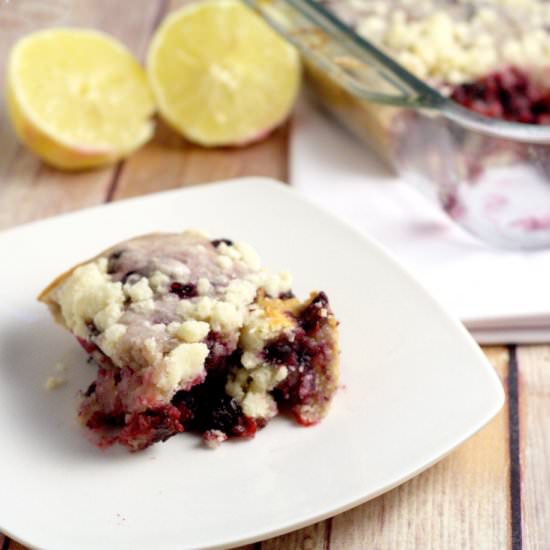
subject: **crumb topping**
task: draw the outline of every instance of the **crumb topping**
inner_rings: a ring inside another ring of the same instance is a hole
[[[476,0],[466,0],[442,5],[435,0],[428,0],[412,3],[408,0],[398,0],[394,2],[354,0],[321,0],[324,4],[360,34],[380,47],[395,58],[417,76],[445,89],[445,85],[456,85],[475,80],[484,75],[511,65],[523,68],[531,67],[532,72],[539,73],[548,66],[548,56],[550,52],[550,34],[546,31],[550,21],[550,7],[547,2],[539,0],[486,0],[482,3]]]
[[[96,261],[78,267],[67,281],[57,290],[55,299],[61,308],[63,318],[68,327],[73,333],[82,338],[86,338],[88,334],[88,323],[93,322],[99,330],[105,330],[112,324],[116,323],[122,313],[122,305],[125,300],[121,282],[113,282],[107,272],[107,258],[101,258]]]
[[[204,364],[209,352],[208,347],[203,343],[182,343],[177,346],[164,357],[162,361],[161,366],[154,374],[154,381],[157,387],[168,394],[173,394],[173,388],[184,389],[199,378],[204,377]]]
[[[135,284],[126,283],[124,286],[124,291],[127,296],[134,302],[139,302],[148,300],[153,298],[153,291],[149,284],[149,280],[145,277],[141,277]]]
[[[176,328],[175,333],[177,337],[186,342],[191,343],[199,342],[205,339],[210,330],[210,324],[202,321],[189,320],[184,322]]]

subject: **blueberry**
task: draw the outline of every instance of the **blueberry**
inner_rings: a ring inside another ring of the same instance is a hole
[[[176,294],[180,299],[184,299],[196,297],[198,294],[196,286],[192,283],[185,284],[177,282],[173,282],[170,286],[170,292]]]
[[[207,429],[217,429],[225,433],[231,433],[232,428],[237,425],[242,414],[241,408],[235,400],[226,395],[220,395],[215,401],[211,403],[211,407],[208,416],[205,420]]]
[[[264,359],[270,363],[281,365],[292,363],[294,348],[285,336],[267,344],[263,351]]]
[[[95,336],[99,335],[100,331],[92,320],[86,322],[86,326],[91,337],[95,337]]]
[[[106,273],[111,274],[115,273],[118,269],[119,263],[119,261],[124,252],[123,250],[113,251],[108,257],[107,271],[108,272]]]
[[[233,241],[229,239],[215,239],[211,241],[211,243],[214,247],[218,247],[219,245],[223,243],[227,245],[227,246],[231,246],[233,245]]]
[[[307,333],[313,333],[318,331],[323,326],[327,319],[326,315],[321,314],[323,310],[328,310],[328,298],[324,292],[320,292],[300,314],[299,320],[302,327]]]

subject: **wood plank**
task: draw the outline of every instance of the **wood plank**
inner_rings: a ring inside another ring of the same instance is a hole
[[[16,147],[13,162],[1,176],[0,183],[0,229],[7,228],[18,224],[93,205],[103,202],[111,183],[113,175],[112,168],[91,172],[83,172],[77,175],[69,175],[49,167],[33,157],[21,147]]]
[[[261,550],[324,550],[327,546],[330,524],[327,520],[287,534],[282,536],[267,540],[261,543]],[[336,544],[335,549],[339,548]]]
[[[517,356],[519,375],[520,401],[520,440],[522,483],[521,499],[522,537],[524,550],[548,550],[550,546],[550,500],[548,496],[550,488],[550,346],[530,346],[518,348]]]
[[[339,549],[359,549],[370,548],[378,550],[411,549],[429,550],[474,548],[493,549],[498,550],[509,547],[510,538],[509,525],[509,491],[508,414],[505,407],[494,420],[475,436],[441,462],[414,479],[390,492],[348,512],[335,517],[332,521],[330,548]],[[508,356],[506,348],[490,348],[485,351],[503,381],[506,377]]]
[[[122,169],[113,198],[114,200],[223,179],[244,176],[268,176],[284,181],[288,180],[287,166],[289,122],[276,130],[266,140],[240,148],[215,148],[207,149],[191,144],[178,135],[164,124],[160,122],[153,140],[127,160]]]
[[[0,100],[0,229],[28,221],[96,204],[104,200],[112,184],[115,173],[115,167],[75,174],[64,173],[44,165],[41,161],[18,142],[7,117],[3,94]],[[67,0],[57,0],[46,4],[36,1],[11,3],[0,8],[0,50],[6,52],[17,39],[32,30],[48,26],[69,24],[100,29],[113,34],[125,43],[136,55],[143,57],[151,32],[159,17],[159,10],[164,8],[164,3],[145,0],[134,0],[131,9],[121,9],[108,0],[92,2],[81,0],[74,2]],[[0,57],[0,83],[2,90],[7,55]]]

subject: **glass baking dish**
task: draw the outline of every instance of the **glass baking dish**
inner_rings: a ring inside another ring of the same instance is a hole
[[[550,126],[512,122],[481,116],[461,106],[428,82],[417,77],[314,0],[245,0],[276,29],[299,48],[303,56],[308,85],[319,102],[372,148],[398,172],[435,200],[454,221],[486,242],[498,246],[527,249],[550,247]],[[371,0],[354,0],[366,4]],[[442,4],[459,4],[448,0]]]

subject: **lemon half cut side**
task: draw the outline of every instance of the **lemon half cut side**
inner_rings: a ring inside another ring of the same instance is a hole
[[[144,70],[130,52],[118,41],[100,32],[82,29],[57,28],[34,33],[23,38],[15,44],[9,54],[6,84],[6,94],[9,115],[18,136],[27,146],[48,163],[62,169],[83,169],[112,163],[130,154],[150,138],[154,127],[152,116],[155,110],[154,100]]]
[[[256,14],[238,0],[207,0],[179,10],[167,17],[155,34],[149,48],[146,65],[148,76],[161,116],[175,129],[191,141],[206,146],[238,145],[259,139],[284,121],[292,107],[299,89],[301,72],[298,52]]]

